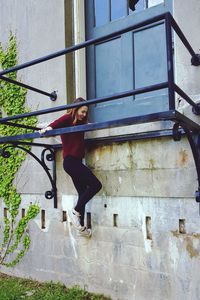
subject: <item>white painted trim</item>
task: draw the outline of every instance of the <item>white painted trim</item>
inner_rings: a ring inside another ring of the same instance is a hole
[[[82,49],[75,52],[75,83],[76,97],[81,97],[86,98],[86,64],[85,49]],[[74,15],[74,38],[75,44],[78,44],[84,41],[85,41],[85,24],[84,1],[82,0],[75,0],[73,1]]]

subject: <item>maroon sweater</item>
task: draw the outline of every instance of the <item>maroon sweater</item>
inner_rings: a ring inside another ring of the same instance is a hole
[[[85,154],[84,139],[84,132],[71,132],[73,133],[61,134],[62,145],[63,149],[63,158],[70,155],[71,156],[82,159],[83,158]],[[47,126],[53,127],[51,128],[55,129],[62,128],[66,127],[80,125],[85,123],[79,121],[76,125],[73,124],[73,120],[71,115],[69,114],[65,114]]]

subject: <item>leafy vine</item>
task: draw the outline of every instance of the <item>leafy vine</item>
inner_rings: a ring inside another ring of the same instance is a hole
[[[0,196],[6,208],[0,227],[0,265],[4,265],[8,267],[15,266],[25,254],[29,248],[30,244],[30,236],[28,232],[28,225],[30,220],[36,217],[40,210],[38,204],[30,204],[25,215],[20,218],[19,214],[19,210],[21,202],[21,197],[17,192],[16,187],[12,184],[16,173],[26,157],[26,153],[25,153],[19,149],[11,148],[9,150],[10,155],[6,159],[0,156]],[[11,116],[28,112],[29,110],[24,106],[26,98],[27,90],[19,86],[0,80],[0,105],[2,113],[6,116]],[[2,69],[7,69],[16,65],[17,65],[17,47],[16,38],[14,35],[10,34],[8,46],[5,51],[0,43],[0,65]],[[0,125],[0,136],[8,136],[27,133],[31,132],[30,129],[16,127],[12,126]],[[16,121],[18,124],[22,124],[28,126],[35,126],[37,122],[36,116],[29,118],[24,118]],[[16,80],[17,76],[16,72],[12,72],[7,75],[10,79]]]

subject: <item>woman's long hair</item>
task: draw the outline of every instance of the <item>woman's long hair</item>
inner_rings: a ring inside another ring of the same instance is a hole
[[[67,110],[67,114],[70,114],[71,115],[73,120],[73,124],[76,124],[77,123],[76,114],[78,110],[81,106],[77,107],[73,108]],[[84,98],[80,97],[75,99],[74,99],[72,103],[74,104],[79,103],[81,103],[82,101],[83,105],[82,106],[86,106],[87,101]],[[88,112],[85,119],[84,118],[84,123],[88,123]]]

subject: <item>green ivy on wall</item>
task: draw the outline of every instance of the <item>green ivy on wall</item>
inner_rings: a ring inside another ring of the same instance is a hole
[[[16,173],[26,157],[26,153],[20,149],[9,147],[10,156],[7,158],[0,157],[0,196],[2,199],[6,208],[6,213],[3,218],[3,210],[0,211],[0,222],[2,219],[2,227],[0,223],[0,265],[13,266],[17,264],[29,248],[30,242],[30,237],[28,231],[28,225],[30,220],[36,217],[40,209],[37,204],[30,204],[24,217],[19,217],[19,209],[21,202],[21,197],[17,192],[16,187],[12,184]],[[27,90],[14,84],[10,84],[2,80],[0,82],[0,106],[2,113],[6,116],[11,116],[25,113],[30,111],[25,107],[25,103]],[[16,38],[14,35],[10,34],[8,46],[5,51],[0,43],[0,63],[1,69],[7,69],[16,65],[17,65],[17,47]],[[8,136],[32,132],[27,129],[4,125],[0,125],[0,136]],[[24,118],[16,121],[18,122],[16,123],[31,126],[36,126],[37,120],[34,116],[30,118]],[[15,71],[7,75],[10,79],[17,80],[17,75]]]

